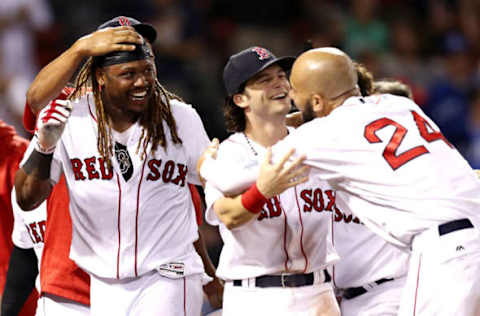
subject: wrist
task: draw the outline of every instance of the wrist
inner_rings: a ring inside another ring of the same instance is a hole
[[[85,36],[76,41],[70,48],[67,52],[69,52],[75,61],[79,63],[80,63],[85,57],[91,57],[86,55],[86,48],[84,43],[85,41]]]
[[[34,149],[26,161],[22,168],[26,174],[31,175],[35,175],[38,179],[43,180],[49,179],[50,177],[51,164],[53,159],[53,154],[45,154],[38,151]]]
[[[241,195],[241,202],[244,208],[250,212],[256,214],[260,213],[262,209],[264,204],[266,203],[268,199],[258,190],[256,183],[254,183],[248,190]]]
[[[44,155],[51,155],[55,151],[56,145],[50,147],[46,147],[41,144],[38,140],[38,137],[35,137],[31,140],[36,143],[34,147],[37,152]]]

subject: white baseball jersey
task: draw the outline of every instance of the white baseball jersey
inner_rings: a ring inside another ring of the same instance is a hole
[[[332,215],[333,224],[332,229],[332,236],[333,244],[341,259],[334,267],[333,278],[334,285],[339,288],[344,288],[364,286],[384,278],[397,278],[406,276],[408,265],[408,253],[390,244],[372,232],[360,222],[359,218],[348,211],[348,207],[343,207],[341,201],[339,201],[335,211]]]
[[[20,248],[25,249],[33,248],[37,258],[38,266],[38,271],[40,271],[40,267],[43,249],[44,247],[44,240],[47,214],[46,207],[47,202],[45,201],[40,204],[36,209],[27,212],[23,211],[17,203],[16,198],[15,188],[13,188],[11,197],[14,220],[14,224],[12,234],[12,240],[14,245]],[[35,281],[37,290],[40,294],[40,285],[39,274]]]
[[[325,117],[316,119],[303,125],[273,147],[275,157],[281,157],[281,154],[291,148],[296,148],[296,154],[307,154],[305,164],[313,166],[310,176],[326,180],[337,192],[337,201],[342,200],[370,229],[379,234],[385,239],[401,247],[409,248],[414,235],[445,222],[467,217],[475,220],[479,216],[478,210],[480,206],[480,183],[471,168],[465,160],[442,135],[437,127],[414,102],[406,98],[386,94],[372,97],[351,97]]]
[[[173,114],[176,120],[178,134],[184,144],[174,145],[165,122],[164,129],[167,140],[167,148],[158,147],[153,155],[149,144],[145,159],[141,159],[142,148],[137,154],[137,146],[143,130],[137,122],[121,135],[115,134],[113,141],[125,146],[112,161],[112,169],[108,168],[97,149],[97,126],[93,96],[88,94],[73,103],[73,110],[54,155],[51,170],[51,178],[55,183],[64,172],[70,196],[70,207],[73,229],[70,257],[82,268],[90,273],[103,278],[121,279],[139,276],[156,269],[163,275],[174,278],[203,273],[203,265],[192,244],[198,237],[195,215],[187,183],[199,184],[195,163],[210,143],[198,114],[191,106],[176,100],[170,101]],[[121,175],[127,170],[132,170],[128,179]]]
[[[216,274],[223,279],[228,280],[249,278],[267,274],[274,274],[285,272],[307,273],[323,269],[337,261],[338,257],[331,243],[331,227],[330,216],[324,215],[333,211],[335,204],[335,193],[324,181],[312,180],[288,190],[281,194],[270,199],[263,208],[259,217],[237,228],[229,230],[218,219],[213,208],[214,202],[224,194],[214,186],[217,179],[222,182],[227,175],[231,183],[237,180],[230,175],[223,172],[207,176],[206,195],[207,206],[206,221],[213,225],[218,225],[224,244]],[[258,165],[258,156],[262,156],[267,152],[265,148],[251,140],[249,145],[244,133],[235,133],[221,144],[218,151],[216,162],[225,166],[229,165],[231,170],[236,169],[236,173],[240,173],[244,170]]]

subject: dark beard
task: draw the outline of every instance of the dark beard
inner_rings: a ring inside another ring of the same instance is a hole
[[[302,112],[303,122],[305,123],[310,121],[314,119],[315,117],[315,115],[313,111],[313,107],[310,101],[307,101],[304,108]]]

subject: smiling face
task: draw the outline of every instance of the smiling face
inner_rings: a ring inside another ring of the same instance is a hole
[[[156,77],[156,70],[153,58],[150,58],[141,60],[107,66],[97,71],[97,80],[102,87],[104,104],[105,103],[107,112],[113,111],[129,115],[137,115],[142,113],[152,99],[154,86]]]
[[[235,103],[240,106],[248,110],[246,113],[251,113],[260,116],[281,115],[285,115],[289,112],[291,105],[290,97],[288,95],[290,87],[285,71],[279,66],[274,64],[247,81],[243,92],[234,96]]]

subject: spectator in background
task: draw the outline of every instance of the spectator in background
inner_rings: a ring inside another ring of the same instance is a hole
[[[431,80],[431,73],[421,55],[421,47],[420,43],[421,39],[418,33],[418,20],[411,15],[409,16],[407,12],[403,12],[392,24],[392,38],[391,42],[392,50],[381,59],[380,68],[381,66],[379,77],[384,77],[395,78],[407,83],[412,87],[414,95],[414,99],[417,104],[422,105],[425,103],[426,93],[426,87]]]
[[[199,106],[198,111],[203,118],[220,117],[221,115],[217,108],[210,105],[221,102],[222,98],[219,89],[217,80],[205,80],[216,73],[216,69],[221,67],[221,60],[217,51],[210,48],[207,43],[207,26],[206,22],[208,5],[208,1],[188,0],[177,1],[171,0],[152,0],[153,12],[150,23],[159,30],[159,38],[154,45],[156,53],[156,65],[167,88],[189,100],[195,100]],[[224,134],[224,128],[220,120],[214,120],[209,121],[204,120],[204,124],[208,125],[210,133],[217,135]]]
[[[44,30],[48,28],[52,22],[53,17],[47,2],[44,0],[0,0],[0,116],[9,123],[14,125],[18,131],[23,131],[21,120],[25,98],[25,93],[39,68],[37,64],[35,43],[36,39],[36,33]]]
[[[362,53],[373,52],[381,54],[387,51],[388,45],[389,32],[387,27],[383,21],[377,15],[379,4],[379,0],[355,0],[352,2],[351,15],[347,19],[346,26],[346,30],[344,46],[345,50],[354,58],[359,57]]]
[[[428,89],[428,99],[424,109],[427,115],[429,116],[437,123],[445,137],[456,146],[460,153],[465,156],[468,150],[470,139],[468,128],[468,119],[470,115],[470,98],[474,89],[474,74],[466,40],[461,33],[452,32],[445,38],[444,45],[444,54],[443,58],[445,75],[438,77]]]
[[[480,91],[477,91],[475,95],[472,99],[471,108],[471,115],[469,118],[469,131],[471,139],[471,144],[468,151],[467,158],[472,168],[476,169],[480,169]]]

